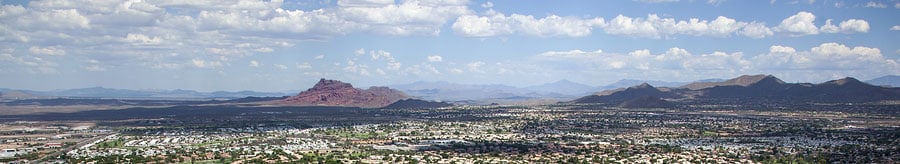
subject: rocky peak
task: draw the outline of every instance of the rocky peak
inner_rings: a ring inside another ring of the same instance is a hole
[[[864,84],[864,83],[854,78],[850,77],[846,77],[844,78],[830,81],[826,82],[826,84],[845,85],[857,85]]]
[[[763,78],[756,81],[747,85],[743,85],[746,86],[779,86],[785,84],[785,82],[773,76],[769,75],[768,75],[764,77]]]
[[[575,84],[575,82],[570,81],[566,79],[564,79],[551,83],[554,84]]]
[[[771,75],[766,75],[761,74],[757,75],[743,75],[739,77],[720,82],[698,82],[687,84],[681,88],[687,88],[692,90],[696,90],[715,87],[720,86],[745,86],[745,87],[753,85],[758,86],[762,85],[769,86],[776,86],[776,84],[786,84],[783,81]]]
[[[307,90],[310,91],[314,91],[331,90],[348,89],[346,88],[352,89],[353,87],[351,84],[342,82],[337,80],[328,80],[323,78],[321,79],[320,79],[318,83],[317,83],[311,88]]]
[[[626,92],[630,92],[646,94],[655,94],[662,93],[660,92],[662,91],[647,83],[642,83],[642,84],[626,88],[624,91]]]
[[[311,88],[294,96],[289,97],[281,100],[281,104],[298,105],[325,106],[334,106],[357,107],[369,108],[382,107],[401,99],[409,97],[402,92],[385,87],[371,87],[365,90],[355,88],[350,84],[335,80],[320,79],[318,83]]]
[[[764,75],[760,74],[758,75],[745,75],[732,79],[726,81],[725,83],[729,83],[731,84],[743,86],[747,86],[758,83],[763,82],[769,82],[784,83],[784,82],[777,78],[771,75]]]
[[[639,89],[643,89],[654,88],[654,87],[647,83],[642,83],[636,86],[630,87],[632,88]]]

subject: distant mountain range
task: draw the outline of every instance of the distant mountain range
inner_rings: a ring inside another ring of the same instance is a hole
[[[744,103],[845,103],[872,102],[886,100],[900,100],[900,88],[883,87],[871,85],[850,77],[826,82],[820,84],[800,83],[787,83],[771,75],[745,75],[732,79],[719,82],[697,82],[688,84],[678,88],[654,87],[646,83],[628,88],[602,92],[598,94],[582,97],[572,101],[572,103],[595,103],[618,104],[624,106],[635,104],[658,104],[662,106],[667,106],[666,101],[699,101],[703,102],[726,101],[740,101]]]
[[[481,85],[477,84],[461,84],[441,81],[435,82],[429,82],[421,81],[407,84],[391,85],[391,87],[403,92],[410,97],[426,100],[448,102],[460,104],[520,103],[535,103],[565,101],[570,101],[586,95],[608,95],[613,92],[625,90],[630,86],[637,86],[644,83],[665,91],[676,89],[698,90],[721,86],[740,86],[745,87],[752,83],[762,79],[766,76],[748,76],[743,78],[727,79],[713,79],[699,80],[691,83],[685,82],[675,82],[647,80],[624,79],[605,85],[595,86],[564,80],[538,85],[523,87],[518,87],[496,84]],[[229,99],[249,97],[278,97],[294,95],[302,90],[283,92],[229,91],[201,92],[190,90],[135,90],[95,87],[88,88],[48,91],[41,91],[6,89],[0,88],[0,100],[30,99],[37,98],[104,98],[127,99]],[[900,86],[900,76],[890,75],[869,80],[865,83],[880,86],[890,86],[895,87]],[[814,84],[801,84],[802,87]]]
[[[591,91],[597,88],[591,86],[579,83],[569,81],[564,79],[556,82],[539,85],[531,86],[523,88],[517,88],[525,91],[526,92],[535,92],[545,94],[570,95],[583,95],[591,93]]]
[[[889,76],[884,76],[873,79],[867,81],[865,82],[871,84],[876,85],[883,86],[900,87],[900,76],[896,75],[887,75]]]
[[[616,82],[609,84],[605,86],[596,87],[596,90],[600,91],[602,90],[622,88],[638,85],[645,83],[651,85],[661,87],[676,87],[684,85],[690,82],[673,82],[653,80],[645,80],[627,79],[623,79]],[[708,80],[697,81],[700,82],[714,82],[723,81],[720,79],[706,79]]]
[[[530,92],[515,87],[497,84],[493,85],[477,85],[461,84],[446,82],[427,82],[421,81],[408,84],[394,85],[389,86],[389,87],[398,89],[414,97],[427,100],[448,101],[480,100],[487,99],[497,99],[523,97],[541,97],[544,95],[528,94]]]
[[[115,98],[124,99],[133,98],[135,99],[144,98],[201,98],[205,99],[214,98],[228,99],[250,97],[279,97],[289,95],[288,93],[273,92],[239,91],[233,92],[227,91],[201,92],[190,90],[139,90],[117,89],[98,87],[84,88],[63,90],[49,91],[16,90],[12,89],[0,89],[0,99],[20,99],[43,98],[74,97],[72,98]]]

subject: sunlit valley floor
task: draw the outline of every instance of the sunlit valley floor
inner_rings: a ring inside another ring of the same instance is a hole
[[[17,115],[2,118],[22,120],[3,123],[4,148],[8,148],[16,159],[77,163],[93,162],[104,163],[286,163],[290,162],[337,163],[627,163],[670,163],[679,162],[702,163],[775,163],[794,162],[829,163],[833,162],[888,163],[900,160],[898,105],[881,104],[775,105],[763,108],[750,104],[726,106],[710,105],[691,105],[674,108],[627,109],[601,104],[554,104],[527,106],[462,106],[426,109],[371,109],[327,107],[194,106],[181,106],[153,109],[141,108],[96,111],[88,113],[37,114],[33,117]],[[100,121],[83,121],[90,118]]]

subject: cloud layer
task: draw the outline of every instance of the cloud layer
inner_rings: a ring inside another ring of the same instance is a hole
[[[591,74],[615,72],[625,74],[638,74],[656,77],[675,79],[684,78],[678,76],[695,76],[699,75],[725,77],[743,74],[764,73],[774,73],[793,78],[799,77],[817,79],[825,79],[833,77],[821,77],[822,75],[838,77],[862,74],[900,74],[900,65],[896,59],[886,58],[878,48],[859,46],[852,47],[838,43],[831,42],[822,44],[804,51],[798,51],[792,47],[777,45],[772,45],[767,53],[749,56],[739,52],[725,52],[715,51],[710,53],[698,54],[691,53],[685,49],[674,47],[660,54],[654,54],[645,49],[624,53],[611,53],[600,50],[590,51],[575,50],[563,51],[548,51],[535,56],[539,62],[558,67],[563,70],[581,70],[573,74]]]
[[[867,21],[860,19],[849,19],[837,25],[831,24],[831,18],[821,28],[814,24],[816,17],[813,13],[803,11],[783,19],[778,26],[768,27],[765,23],[756,21],[750,22],[739,21],[725,16],[719,16],[712,20],[705,20],[694,18],[683,20],[677,20],[673,18],[664,18],[654,14],[649,14],[645,17],[632,17],[619,15],[607,21],[604,17],[583,18],[552,15],[541,18],[529,15],[512,14],[508,16],[491,9],[482,15],[463,15],[454,22],[452,28],[457,34],[468,37],[488,37],[505,36],[515,34],[543,37],[584,37],[592,34],[595,29],[600,29],[607,34],[633,37],[656,38],[669,38],[681,35],[726,38],[735,35],[739,35],[757,39],[774,35],[774,32],[781,32],[793,36],[798,36],[819,34],[820,31],[826,33],[864,33],[869,31],[869,25]]]
[[[434,36],[439,34],[443,25],[458,16],[470,13],[465,0],[455,1],[430,1],[408,0],[400,2],[389,1],[341,0],[333,7],[307,11],[284,9],[282,0],[262,1],[247,0],[231,1],[169,1],[165,0],[143,1],[136,0],[104,1],[77,0],[73,1],[50,0],[46,1],[31,1],[27,8],[19,5],[5,5],[0,8],[0,42],[4,43],[0,48],[11,49],[16,56],[76,54],[81,59],[119,60],[114,62],[129,62],[134,65],[143,65],[153,68],[182,68],[186,67],[215,68],[229,65],[229,59],[264,53],[270,53],[280,48],[293,46],[297,40],[321,40],[356,33],[367,33],[396,36]]]
[[[649,14],[644,17],[617,16],[610,18],[561,16],[552,14],[542,17],[520,14],[506,14],[493,10],[493,2],[477,5],[488,9],[480,14],[470,9],[468,0],[429,1],[411,0],[398,1],[384,0],[338,0],[336,6],[307,11],[284,9],[283,0],[255,1],[248,0],[217,2],[211,1],[140,1],[136,0],[110,1],[97,1],[81,0],[71,1],[51,0],[30,2],[27,8],[19,5],[5,5],[0,8],[0,28],[4,29],[0,34],[1,48],[10,49],[15,58],[73,55],[78,61],[102,60],[106,63],[126,63],[154,68],[183,68],[187,67],[216,68],[232,65],[230,60],[252,55],[270,53],[285,47],[291,47],[299,40],[325,40],[335,37],[357,33],[397,36],[439,36],[446,25],[454,34],[466,37],[500,37],[517,35],[552,38],[584,37],[596,34],[599,30],[608,35],[655,39],[685,36],[724,38],[742,36],[758,39],[781,33],[792,36],[812,35],[822,33],[866,33],[871,27],[864,19],[850,19],[835,23],[829,18],[823,26],[815,25],[816,16],[809,12],[800,12],[786,18],[776,26],[770,28],[765,22],[736,20],[723,15],[710,20],[694,18],[680,20]],[[641,1],[651,3],[670,1]],[[85,65],[97,65],[94,63],[81,63]]]
[[[0,6],[0,74],[15,80],[0,85],[23,85],[36,81],[63,81],[44,77],[99,79],[108,81],[145,74],[144,81],[218,78],[225,79],[245,79],[242,84],[278,81],[283,85],[300,78],[320,77],[374,79],[474,79],[495,79],[494,83],[552,78],[573,71],[596,76],[642,77],[696,79],[688,76],[729,77],[737,74],[778,72],[807,76],[814,74],[849,75],[856,73],[867,75],[899,74],[896,62],[900,50],[888,44],[859,45],[875,42],[891,43],[891,37],[871,37],[897,33],[900,27],[890,19],[853,13],[843,17],[830,17],[835,11],[815,10],[817,14],[807,11],[774,12],[757,15],[722,15],[718,12],[700,11],[696,12],[643,10],[621,13],[610,11],[539,11],[499,2],[475,2],[467,0],[346,0],[306,2],[276,0],[192,1],[157,0],[41,0],[22,5],[8,4]],[[594,3],[662,7],[671,4],[696,4],[706,7],[727,6],[731,1],[636,0]],[[862,2],[848,7],[867,10],[893,12],[899,4]],[[596,46],[609,48],[602,50],[576,50]],[[819,46],[798,48],[791,46],[814,44]]]

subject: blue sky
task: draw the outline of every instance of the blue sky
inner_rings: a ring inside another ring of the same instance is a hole
[[[818,82],[850,76],[865,80],[882,76],[900,74],[900,18],[900,1],[841,1],[805,0],[801,1],[653,0],[621,1],[515,1],[419,0],[229,1],[183,1],[161,0],[98,1],[84,0],[50,1],[6,1],[0,11],[0,88],[47,90],[101,86],[114,88],[145,89],[242,90],[275,91],[306,89],[320,78],[338,79],[361,86],[400,84],[418,81],[444,81],[473,84],[535,85],[565,79],[591,85],[603,85],[622,79],[685,81],[714,78],[730,78],[745,74],[772,74],[790,82]]]

